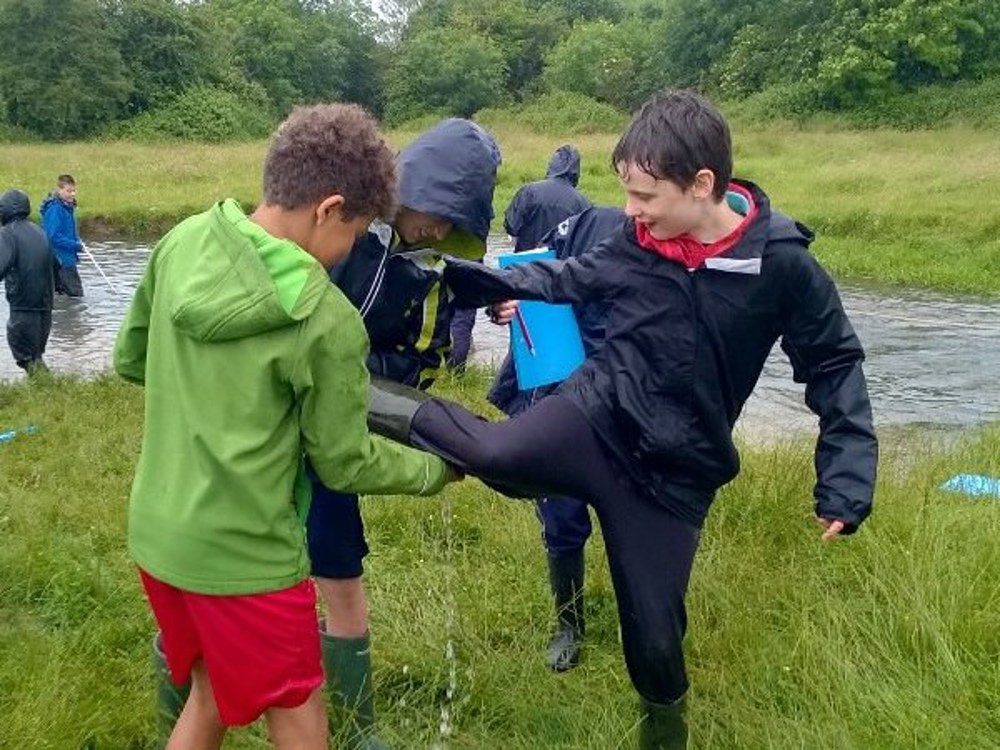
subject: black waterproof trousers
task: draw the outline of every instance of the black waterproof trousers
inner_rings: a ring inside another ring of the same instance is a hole
[[[617,602],[625,659],[633,685],[644,699],[666,705],[683,697],[688,685],[681,644],[686,630],[685,594],[699,538],[699,529],[677,518],[636,486],[610,452],[605,448],[579,409],[569,400],[555,394],[509,420],[491,423],[450,402],[431,399],[418,408],[412,420],[410,436],[413,443],[450,459],[469,472],[499,486],[522,488],[535,495],[566,495],[584,500],[594,506],[604,537]]]
[[[7,325],[7,340],[16,364],[27,371],[44,365],[43,358],[52,325],[52,311],[21,311],[11,310]]]
[[[54,266],[54,281],[56,294],[61,294],[70,297],[80,297],[84,296],[82,281],[76,266],[61,266],[56,262]]]

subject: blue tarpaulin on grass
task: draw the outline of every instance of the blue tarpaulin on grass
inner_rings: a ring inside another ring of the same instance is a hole
[[[972,496],[994,496],[1000,499],[1000,477],[995,477],[973,474],[960,474],[953,477],[941,485],[941,489],[962,493]]]

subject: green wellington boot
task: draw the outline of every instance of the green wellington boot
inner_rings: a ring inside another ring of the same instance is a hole
[[[556,672],[565,672],[578,665],[585,628],[583,587],[584,583],[584,552],[581,550],[557,555],[549,554],[548,559],[550,582],[555,603],[557,618],[557,628],[548,646],[546,657],[546,664]]]
[[[686,750],[688,746],[688,729],[685,717],[686,698],[682,697],[675,702],[667,705],[654,703],[640,698],[640,708],[642,716],[639,746],[640,750]]]
[[[165,746],[185,704],[189,693],[190,687],[186,685],[179,688],[172,682],[162,648],[160,632],[157,632],[153,640],[152,652],[157,704],[157,747],[161,749]]]
[[[374,706],[371,673],[370,648],[370,638],[367,634],[360,638],[338,638],[321,631],[323,665],[332,706],[330,721],[330,736],[340,735],[344,726],[348,727],[346,749],[351,750],[389,750],[389,748],[373,734],[374,716]]]

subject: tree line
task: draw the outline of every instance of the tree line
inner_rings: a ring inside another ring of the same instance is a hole
[[[554,92],[567,92],[628,112],[652,92],[667,85],[696,87],[731,101],[767,94],[778,116],[796,111],[850,110],[867,107],[903,91],[1000,77],[1000,2],[985,0],[382,0],[377,13],[363,0],[0,0],[0,123],[51,140],[107,134],[219,138],[261,135],[296,103],[324,100],[356,101],[393,124],[427,115],[471,115],[484,108],[520,105]]]

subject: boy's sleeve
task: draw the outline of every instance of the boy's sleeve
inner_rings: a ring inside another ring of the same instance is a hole
[[[144,384],[149,330],[155,284],[154,271],[157,255],[155,251],[148,261],[146,269],[134,295],[132,302],[117,335],[113,356],[114,371],[124,379],[137,384]]]
[[[816,515],[824,518],[844,521],[846,533],[852,533],[871,512],[878,460],[877,440],[873,425],[870,401],[862,366],[864,352],[845,312],[833,281],[810,254],[803,252],[803,264],[789,276],[788,296],[791,301],[782,347],[792,363],[795,381],[805,383],[805,403],[819,418],[820,431],[815,450],[816,485],[814,491]]]
[[[602,245],[591,252],[564,260],[537,261],[517,264],[502,270],[487,268],[480,264],[449,258],[444,273],[444,280],[460,304],[470,307],[480,307],[511,299],[538,300],[555,303],[576,303],[600,300],[608,294],[616,274],[609,265],[610,257]]]
[[[352,309],[353,317],[339,318],[337,328],[323,331],[305,346],[305,355],[300,362],[293,379],[300,405],[301,426],[306,452],[322,482],[331,489],[362,494],[435,494],[445,485],[447,477],[447,465],[436,456],[403,446],[370,433],[367,424],[369,401],[369,375],[366,367],[367,341],[360,319]],[[320,324],[316,321],[311,321],[303,328],[307,337],[309,328]]]

